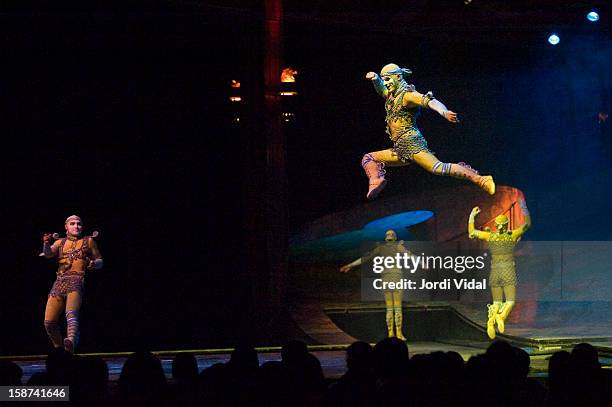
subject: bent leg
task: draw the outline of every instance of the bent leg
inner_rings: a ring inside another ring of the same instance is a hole
[[[503,290],[506,302],[511,302],[509,301],[515,302],[516,300],[516,286],[514,285],[507,285],[502,288]]]
[[[493,300],[493,303],[487,305],[488,310],[487,327],[487,334],[490,339],[494,339],[496,335],[495,330],[495,325],[497,321],[497,316],[503,300],[503,288],[498,286],[492,286],[490,287]],[[495,278],[495,270],[493,270],[490,277],[490,281],[493,281]]]
[[[399,166],[406,165],[406,163],[402,162],[393,150],[388,149],[379,151],[368,153],[363,156],[361,164],[365,172],[369,179],[369,189],[367,195],[367,199],[373,199],[377,197],[379,193],[383,190],[387,182],[384,176],[386,172],[384,169],[385,166]]]
[[[401,166],[405,166],[409,164],[402,161],[397,154],[391,149],[382,150],[368,153],[376,161],[384,163],[385,166],[396,167]]]
[[[494,304],[495,303],[501,304],[503,301],[503,287],[499,287],[495,286],[497,287],[491,287],[491,292]]]
[[[422,151],[413,155],[413,159],[418,165],[427,171],[435,175],[448,176],[461,179],[466,179],[480,187],[491,195],[495,194],[495,185],[492,176],[482,176],[476,171],[466,164],[444,163],[437,159],[437,157],[428,151]]]
[[[498,326],[499,333],[503,333],[505,329],[505,322],[513,308],[515,303],[516,295],[516,285],[507,285],[502,288],[506,300],[501,306],[496,317],[496,321]]]
[[[46,332],[54,347],[62,347],[62,338],[59,326],[59,318],[63,309],[64,309],[65,302],[63,298],[50,296],[48,298],[45,310],[44,324]]]

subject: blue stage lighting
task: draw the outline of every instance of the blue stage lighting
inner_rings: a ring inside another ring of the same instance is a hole
[[[587,15],[586,17],[589,21],[593,22],[597,22],[599,19],[599,14],[595,11],[590,11]]]
[[[555,34],[551,34],[548,38],[548,42],[552,45],[557,45],[560,41],[560,40],[559,36]]]

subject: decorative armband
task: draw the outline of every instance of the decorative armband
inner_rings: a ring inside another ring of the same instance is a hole
[[[422,96],[422,106],[426,108],[430,107],[429,106],[429,102],[433,100],[435,100],[435,98],[432,91],[430,91],[428,92]]]

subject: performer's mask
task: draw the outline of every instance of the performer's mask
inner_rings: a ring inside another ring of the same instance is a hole
[[[389,92],[394,93],[398,88],[400,84],[401,80],[401,79],[400,75],[394,75],[396,74],[392,75],[385,75],[381,76],[382,79],[385,85]]]
[[[397,240],[397,236],[394,230],[388,230],[385,234],[385,241],[395,241]]]
[[[380,76],[388,90],[392,93],[396,91],[404,80],[403,75],[402,68],[395,64],[391,63],[386,65],[381,69]],[[404,70],[408,72],[410,70]]]
[[[508,226],[509,220],[507,216],[503,215],[498,215],[495,219],[496,226],[498,231],[498,233],[504,233],[508,231]]]

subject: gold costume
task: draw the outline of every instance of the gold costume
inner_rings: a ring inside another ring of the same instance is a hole
[[[474,225],[476,215],[481,212],[478,207],[473,208],[468,224],[468,234],[470,238],[486,241],[491,255],[491,270],[489,278],[489,285],[492,293],[493,303],[488,305],[487,333],[490,339],[495,339],[495,324],[501,334],[505,329],[505,323],[515,303],[517,282],[516,269],[513,252],[516,245],[525,232],[529,229],[532,221],[524,199],[519,204],[526,222],[516,230],[508,230],[509,219],[506,215],[500,215],[495,218],[495,223],[497,227],[497,232],[477,230]]]

